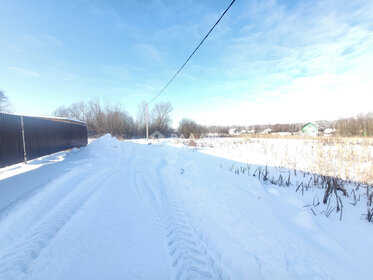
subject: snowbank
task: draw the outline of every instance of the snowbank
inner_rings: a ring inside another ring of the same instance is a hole
[[[0,191],[5,188],[4,197],[11,197],[14,189],[29,188],[26,196],[14,198],[11,205],[0,210],[0,274],[3,279],[354,279],[371,279],[369,261],[373,246],[373,225],[356,218],[363,206],[359,204],[353,205],[346,203],[343,221],[339,221],[338,216],[326,216],[314,206],[316,197],[321,198],[324,190],[312,188],[305,192],[295,191],[295,184],[279,187],[259,179],[251,173],[236,172],[231,166],[239,167],[241,163],[219,157],[204,154],[199,150],[181,145],[174,147],[161,141],[154,145],[146,145],[125,141],[119,141],[109,135],[105,135],[83,148],[69,153],[60,161],[50,161],[39,168],[0,180]]]

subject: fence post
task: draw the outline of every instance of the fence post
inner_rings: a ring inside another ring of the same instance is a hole
[[[27,165],[27,155],[26,150],[25,139],[24,126],[23,117],[21,114],[21,119],[22,135],[23,148],[24,154],[24,161]]]

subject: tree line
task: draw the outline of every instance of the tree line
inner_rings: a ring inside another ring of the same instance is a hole
[[[0,112],[7,113],[11,111],[11,105],[8,98],[5,94],[4,91],[0,90]]]
[[[102,102],[97,98],[86,102],[80,102],[74,103],[67,107],[63,106],[57,108],[52,114],[57,117],[60,117],[79,120],[87,123],[88,133],[90,137],[99,136],[108,133],[114,136],[120,137],[128,139],[135,138],[144,138],[146,133],[145,116],[146,102],[142,102],[138,107],[136,118],[134,118],[117,103]],[[168,102],[155,104],[150,112],[148,117],[149,123],[149,135],[156,131],[158,131],[167,137],[171,136],[171,133],[176,132],[181,135],[182,134],[188,139],[192,133],[195,137],[199,137],[203,133],[227,133],[229,126],[204,126],[196,123],[195,121],[185,118],[180,121],[176,131],[172,127],[172,121],[171,114],[173,110],[173,106]]]
[[[91,136],[99,136],[108,133],[114,136],[130,139],[133,138],[140,138],[145,136],[145,109],[146,103],[144,102],[139,105],[136,120],[120,105],[121,104],[108,102],[103,103],[98,98],[85,102],[83,101],[75,103],[67,107],[63,106],[56,109],[53,113],[54,116],[79,120],[87,123],[88,133]],[[167,137],[172,131],[172,124],[171,113],[173,110],[172,104],[167,102],[165,103],[157,103],[149,113],[149,134],[158,131]]]
[[[238,130],[245,130],[254,133],[259,133],[270,127],[272,133],[281,132],[298,133],[306,123],[275,124],[240,126],[203,126],[190,119],[182,119],[179,124],[178,132],[184,135],[187,139],[192,134],[198,138],[202,133],[227,133],[229,129],[234,128]],[[355,117],[348,118],[344,118],[333,121],[321,120],[316,122],[319,126],[319,131],[322,132],[327,128],[335,129],[335,134],[339,136],[346,137],[360,136],[367,137],[373,137],[373,112],[365,114],[360,114]]]
[[[55,116],[71,118],[86,121],[90,135],[101,135],[105,133],[110,133],[115,136],[119,136],[125,138],[140,138],[145,136],[145,101],[138,106],[138,113],[135,120],[125,111],[118,105],[107,104],[104,107],[97,98],[90,101],[75,103],[68,107],[60,107],[54,113]],[[240,126],[208,126],[199,124],[195,121],[184,117],[179,123],[176,133],[181,134],[187,139],[192,135],[197,138],[202,134],[211,133],[226,134],[230,128],[235,128],[239,130],[244,130],[259,133],[268,128],[272,129],[272,133],[279,132],[286,132],[295,133],[300,131],[305,123],[275,124],[260,125]],[[321,131],[325,128],[329,128],[336,129],[336,135],[347,137],[356,136],[373,136],[373,112],[365,114],[361,114],[355,117],[339,119],[334,121],[321,120],[317,122]],[[163,135],[168,136],[173,132],[171,115],[173,108],[170,103],[157,103],[149,113],[149,133],[160,131]]]
[[[352,118],[345,118],[337,120],[335,126],[337,130],[339,135],[348,137],[351,136],[373,136],[373,112],[372,112],[365,114],[361,114],[356,117]]]
[[[146,101],[139,104],[136,118],[133,117],[117,103],[113,103],[108,101],[104,103],[97,98],[84,102],[76,102],[67,107],[63,106],[56,109],[53,113],[54,116],[79,120],[87,123],[89,136],[99,136],[108,133],[120,137],[129,139],[134,138],[141,138],[145,137],[145,113]],[[302,129],[304,123],[278,124],[239,126],[208,126],[199,124],[195,121],[184,117],[180,122],[176,132],[180,135],[183,134],[185,138],[189,138],[192,134],[197,137],[204,133],[214,133],[223,134],[227,133],[230,128],[235,128],[239,130],[245,130],[259,133],[267,128],[271,128],[273,132],[287,132],[296,133]],[[327,121],[325,120],[317,121],[321,128],[332,128],[336,129],[336,134],[344,137],[359,136],[373,137],[373,111],[366,114],[360,114],[355,117],[339,119],[335,121]],[[149,134],[158,131],[167,137],[173,132],[171,115],[173,111],[173,106],[168,102],[155,104],[149,114]],[[10,102],[4,91],[0,90],[0,112],[8,113],[12,111],[12,107]]]

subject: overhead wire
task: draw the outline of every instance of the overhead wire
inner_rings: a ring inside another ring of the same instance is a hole
[[[204,42],[213,30],[218,24],[224,16],[234,3],[237,0],[233,0],[230,4],[225,10],[222,14],[209,31],[198,45],[187,59],[173,76],[167,83],[147,104],[148,105],[150,104],[160,96],[171,83],[176,77],[188,62],[200,47]]]

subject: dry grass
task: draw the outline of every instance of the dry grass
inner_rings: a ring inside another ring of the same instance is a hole
[[[265,165],[281,168],[286,168],[300,170],[305,172],[314,173],[326,176],[336,177],[345,180],[358,182],[373,185],[373,138],[353,138],[331,137],[285,136],[262,135],[258,137],[254,135],[252,137],[238,138],[197,140],[197,146],[202,147],[213,147],[234,153],[242,144],[245,150],[245,154],[239,157],[245,157],[247,163]]]
[[[316,205],[326,205],[321,213],[328,217],[333,213],[337,213],[341,220],[344,206],[342,197],[346,197],[349,204],[366,203],[367,211],[362,215],[369,221],[373,223],[373,138],[312,137],[296,136],[274,136],[263,135],[253,137],[220,139],[201,139],[196,141],[197,146],[212,149],[214,154],[225,156],[235,161],[246,162],[246,166],[232,166],[228,169],[236,174],[245,174],[256,177],[264,183],[287,187],[295,184],[296,191],[303,193],[314,187],[325,189],[324,196],[321,202],[317,201],[309,208],[316,216]],[[360,201],[361,197],[364,202]]]
[[[188,146],[192,147],[196,147],[197,145],[196,141],[192,139],[190,141],[189,139]]]

